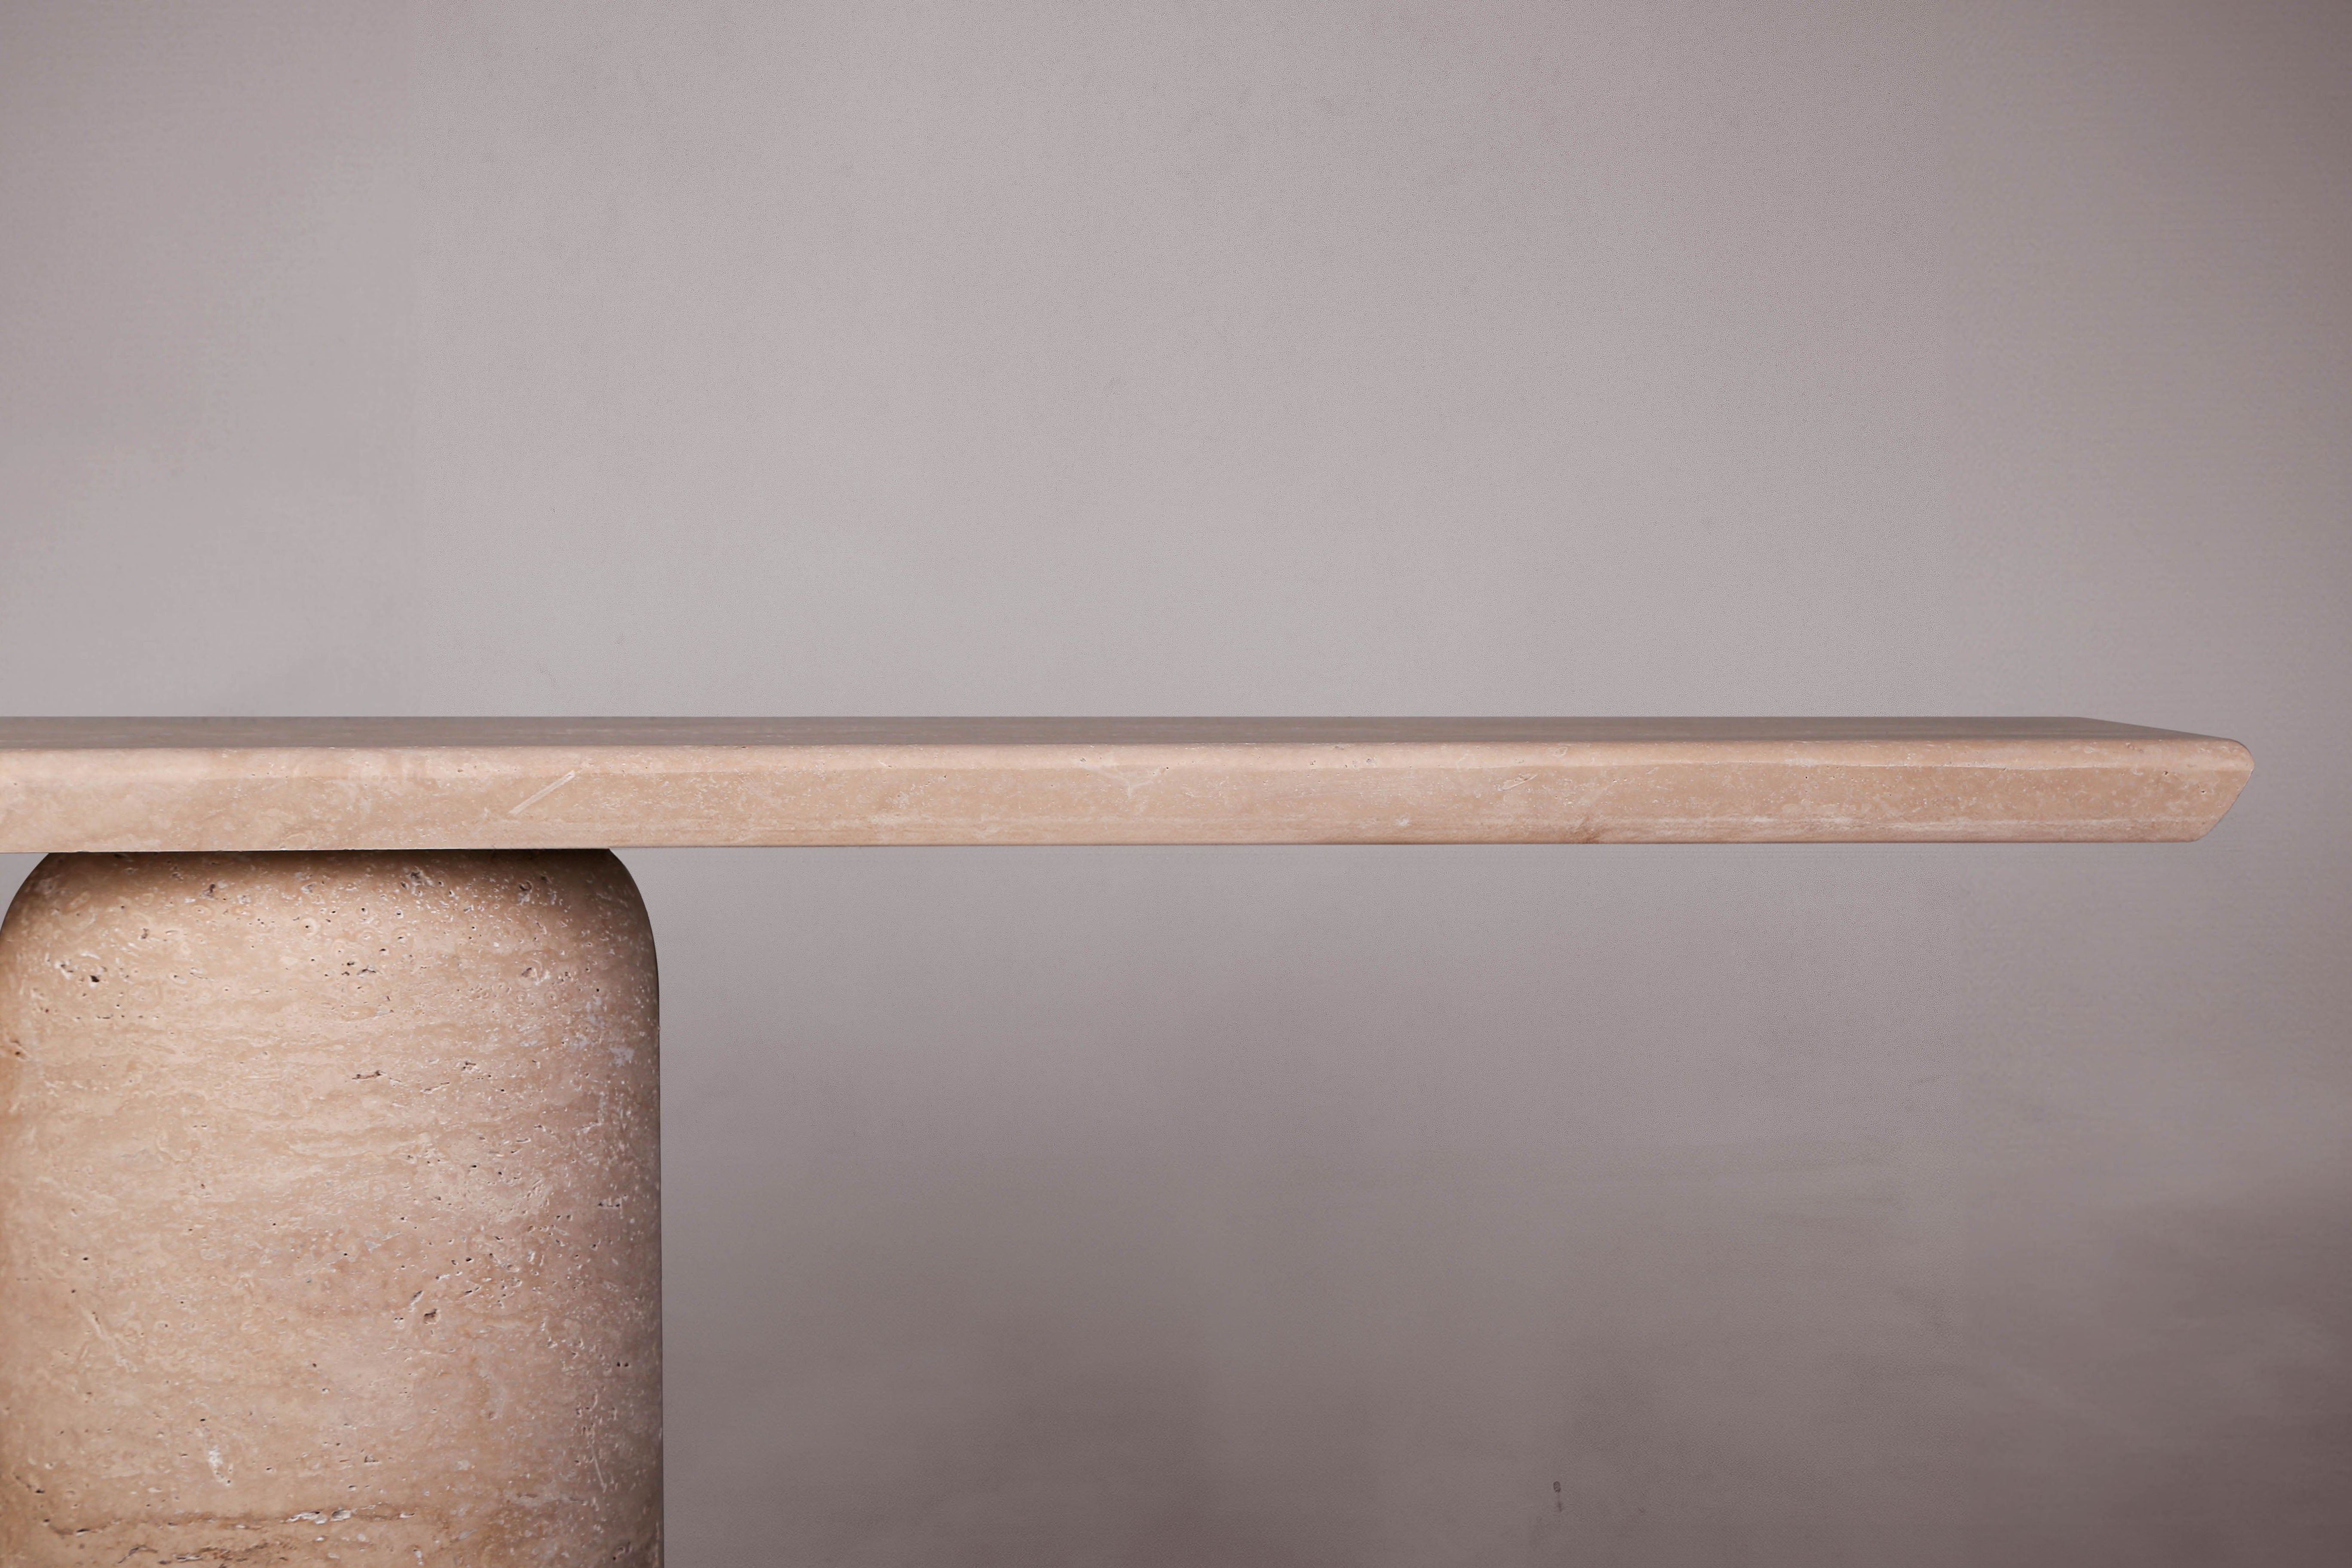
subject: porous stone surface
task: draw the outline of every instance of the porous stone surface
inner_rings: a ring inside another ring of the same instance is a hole
[[[2252,768],[2246,748],[2231,741],[2085,719],[1902,718],[1789,719],[0,719],[0,851],[835,845],[2175,841],[2199,838],[2226,813]]]
[[[662,1552],[656,975],[650,930],[632,879],[607,851],[554,852],[52,856],[28,879],[0,930],[0,1563],[15,1568],[131,1564],[658,1565]]]

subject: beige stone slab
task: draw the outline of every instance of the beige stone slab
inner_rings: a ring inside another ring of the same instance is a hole
[[[2227,740],[2084,720],[2051,718],[1598,719],[0,719],[0,852],[880,845],[2190,841],[2209,831],[2231,805],[2252,767],[2245,747]]]

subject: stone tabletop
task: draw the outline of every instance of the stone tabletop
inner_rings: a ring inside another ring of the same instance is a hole
[[[2200,838],[2228,811],[2252,766],[2238,742],[2156,729],[2064,718],[921,719],[0,719],[0,852],[926,845],[2176,841]]]

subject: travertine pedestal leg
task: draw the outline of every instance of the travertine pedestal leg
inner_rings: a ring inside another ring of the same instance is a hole
[[[0,1563],[15,1568],[131,1563],[425,1564],[429,1568],[659,1563],[661,1489],[656,989],[651,931],[628,872],[605,851],[50,857],[35,871],[0,929]]]

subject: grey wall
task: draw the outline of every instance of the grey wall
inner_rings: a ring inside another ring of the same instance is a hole
[[[2352,700],[2352,11],[2336,4],[89,5],[0,7],[0,711],[25,713],[2076,713],[2229,734],[2253,747],[2258,775],[2221,829],[2195,847],[634,853],[665,946],[672,1542],[676,1564],[2336,1564],[2352,1559],[2352,847],[2344,800]]]

